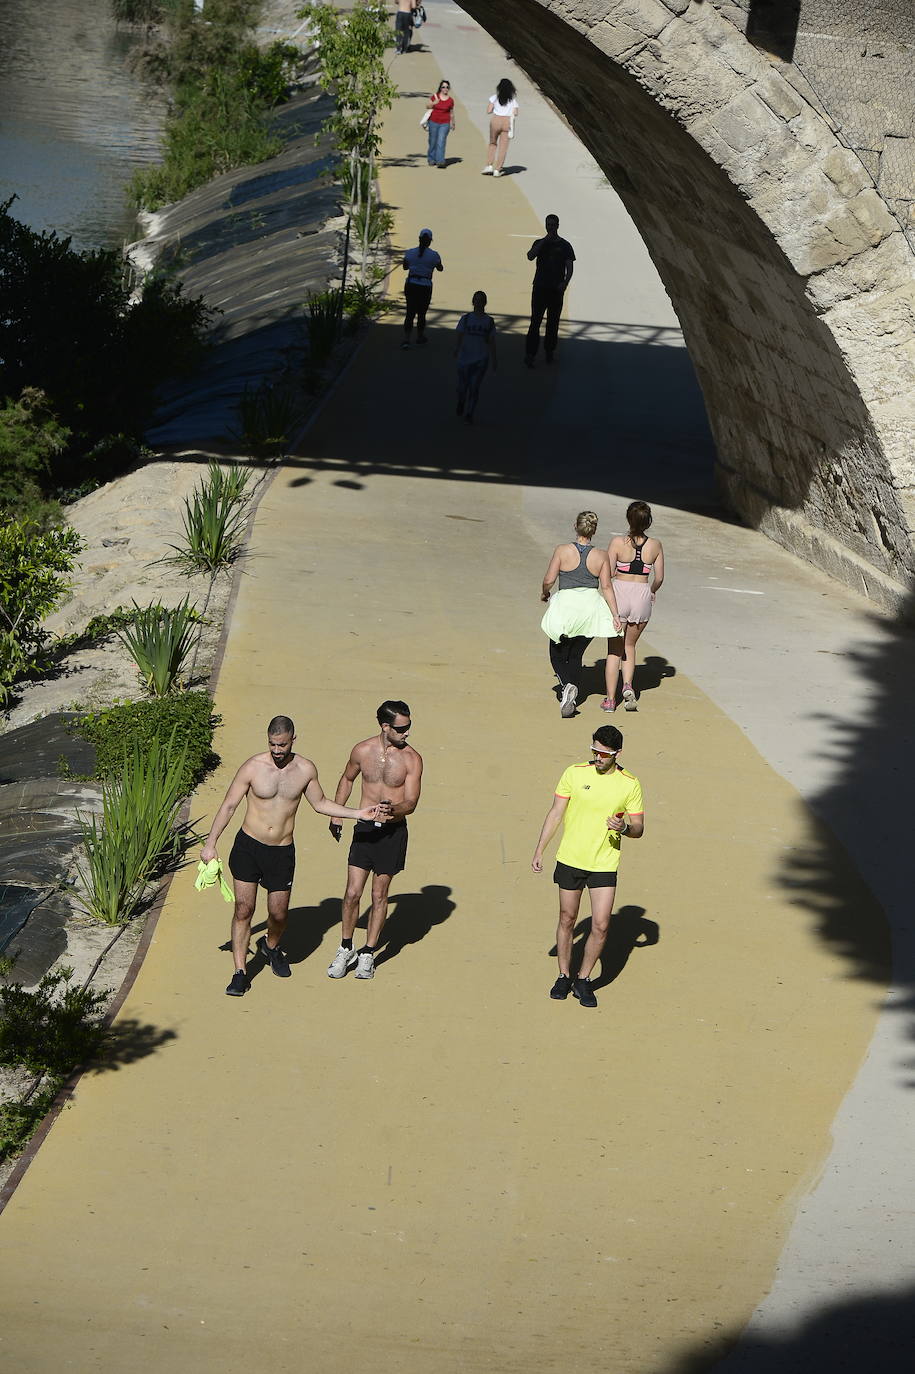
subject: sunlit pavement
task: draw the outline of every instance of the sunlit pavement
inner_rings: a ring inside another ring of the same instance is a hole
[[[627,243],[625,309],[612,309],[617,210],[608,254],[588,256],[613,193],[557,154],[537,162],[553,114],[522,85],[516,160],[531,169],[494,182],[481,176],[480,105],[505,69],[501,52],[452,6],[429,4],[428,47],[396,62],[404,97],[387,120],[382,185],[402,248],[427,224],[444,259],[428,348],[402,352],[396,315],[377,326],[260,508],[217,690],[223,766],[195,798],[194,815],[213,812],[237,762],[258,748],[269,716],[289,712],[328,792],[384,697],[406,697],[428,773],[405,872],[395,883],[387,946],[372,984],[325,978],[336,943],[345,855],[310,811],[300,818],[288,982],[260,973],[242,1002],[227,999],[226,907],[179,876],[123,1014],[162,1046],[115,1071],[86,1076],[0,1220],[0,1363],[12,1370],[508,1371],[606,1369],[672,1374],[687,1356],[733,1339],[758,1305],[761,1340],[828,1297],[891,1285],[885,1212],[908,1185],[891,1137],[904,1096],[902,1018],[878,1020],[887,964],[881,914],[850,863],[805,801],[851,837],[866,798],[844,784],[850,747],[842,716],[871,731],[868,706],[847,710],[860,672],[848,649],[876,655],[887,631],[865,606],[757,535],[726,522],[711,504],[703,436],[664,295]],[[539,622],[540,574],[578,509],[593,505],[609,538],[631,497],[650,494],[671,570],[645,640],[639,711],[617,719],[648,800],[646,838],[625,846],[616,920],[593,1013],[549,1000],[556,889],[528,863],[556,779],[603,721],[597,673],[577,719],[560,721]],[[550,208],[579,252],[570,317],[554,370],[520,365],[531,269],[523,254]],[[451,330],[479,286],[506,332],[472,428],[453,416]],[[419,113],[442,71],[453,79],[460,108],[445,171],[426,168]],[[682,468],[667,394],[635,397],[640,348],[667,351],[650,364],[690,415]],[[884,838],[879,895],[889,909],[897,890]],[[877,1173],[888,1204],[873,1216]]]

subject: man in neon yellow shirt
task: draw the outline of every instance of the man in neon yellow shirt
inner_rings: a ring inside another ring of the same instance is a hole
[[[549,996],[562,1001],[572,992],[583,1007],[597,1007],[590,976],[604,946],[614,902],[622,836],[637,840],[645,829],[640,781],[617,763],[624,739],[616,727],[604,724],[592,736],[591,762],[572,765],[565,770],[556,788],[553,804],[546,815],[531,865],[535,874],[543,871],[543,851],[563,821],[563,834],[557,853],[554,881],[558,886],[560,903],[557,943],[559,974]],[[578,976],[573,980],[570,967],[574,931],[583,891],[588,886],[591,909],[591,930],[586,943]]]

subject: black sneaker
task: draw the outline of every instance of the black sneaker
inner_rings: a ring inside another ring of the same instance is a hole
[[[596,1008],[598,1004],[597,1000],[592,988],[590,978],[577,978],[572,989],[572,993],[579,1001],[581,1006],[591,1008]]]
[[[226,994],[230,996],[237,997],[243,996],[250,987],[250,982],[246,973],[244,970],[237,970],[234,974],[230,983],[226,988]]]
[[[572,989],[572,980],[570,975],[559,975],[556,981],[550,991],[550,997],[555,1000],[565,1000]]]
[[[256,943],[256,949],[261,954],[276,976],[285,978],[291,976],[291,971],[286,954],[279,947],[273,948],[269,947],[265,936],[261,936]]]

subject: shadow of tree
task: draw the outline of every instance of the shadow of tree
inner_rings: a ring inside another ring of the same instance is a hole
[[[133,1017],[120,1018],[107,1030],[102,1047],[98,1055],[88,1067],[88,1071],[95,1074],[117,1070],[137,1062],[158,1051],[178,1037],[175,1030],[155,1026]]]
[[[788,1333],[768,1335],[755,1329],[714,1340],[702,1347],[698,1346],[662,1366],[654,1366],[654,1374],[700,1374],[710,1368],[721,1374],[896,1374],[915,1344],[915,1287],[891,1293],[865,1293],[854,1300],[830,1303],[799,1323]],[[740,1343],[726,1353],[735,1340]]]

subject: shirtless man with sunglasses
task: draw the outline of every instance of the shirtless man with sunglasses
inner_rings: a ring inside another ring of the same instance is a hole
[[[388,700],[381,704],[376,715],[381,732],[355,745],[336,789],[335,800],[340,807],[348,801],[355,780],[362,775],[362,806],[386,806],[386,818],[381,822],[357,823],[348,855],[347,885],[343,901],[341,943],[327,971],[330,978],[341,979],[355,966],[357,980],[373,979],[375,955],[387,915],[389,889],[392,877],[404,869],[407,846],[406,817],[415,810],[420,798],[423,758],[406,742],[412,724],[409,707],[404,701]],[[365,885],[372,872],[371,908],[365,945],[358,951],[353,951],[353,938]],[[329,828],[334,840],[339,841],[342,827],[332,820]]]

